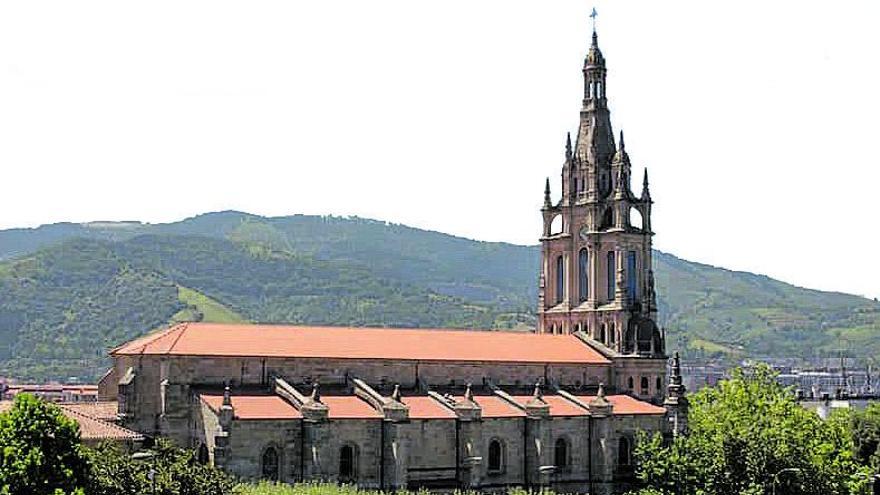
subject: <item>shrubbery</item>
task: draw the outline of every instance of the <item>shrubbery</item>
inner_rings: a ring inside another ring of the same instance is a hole
[[[856,436],[862,434],[851,427],[853,421],[847,413],[840,413],[823,422],[816,413],[801,408],[790,392],[778,384],[769,367],[760,367],[752,370],[737,370],[732,378],[690,396],[689,435],[676,438],[669,444],[658,436],[643,436],[637,447],[638,476],[647,488],[640,494],[715,495],[771,494],[776,493],[794,495],[867,494],[872,469],[856,455]]]

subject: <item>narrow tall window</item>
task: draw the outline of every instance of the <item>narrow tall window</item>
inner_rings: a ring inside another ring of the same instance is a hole
[[[616,282],[615,273],[616,257],[614,251],[609,251],[607,254],[607,296],[608,300],[614,300],[615,296]]]
[[[568,443],[564,438],[560,438],[556,440],[555,446],[555,450],[554,454],[555,465],[557,469],[565,469],[568,465]]]
[[[488,454],[488,471],[497,473],[501,471],[503,466],[503,455],[501,443],[497,440],[492,440],[489,445]]]
[[[631,447],[629,439],[626,437],[620,437],[619,441],[618,450],[618,466],[627,467],[631,465]]]
[[[274,447],[267,447],[263,453],[262,458],[262,474],[263,478],[268,480],[277,481],[279,477],[278,475],[279,467],[279,458],[277,449]]]
[[[649,381],[647,377],[642,377],[641,380],[641,394],[646,395],[648,394],[649,390]]]
[[[637,271],[637,256],[635,251],[628,251],[627,256],[627,294],[630,301],[635,301],[637,297],[637,280],[638,276]]]
[[[565,285],[564,280],[565,273],[564,266],[564,261],[563,256],[557,256],[556,265],[556,302],[561,303],[564,298],[564,289]]]
[[[355,451],[353,446],[349,445],[345,445],[340,449],[339,472],[340,480],[347,482],[356,481],[355,456]]]
[[[579,251],[578,260],[578,265],[579,275],[578,279],[579,293],[579,301],[583,301],[587,300],[589,292],[588,283],[589,285],[589,267],[588,252],[586,248],[584,248]]]

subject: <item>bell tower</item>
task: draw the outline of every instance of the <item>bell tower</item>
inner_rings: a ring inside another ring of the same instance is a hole
[[[658,358],[665,356],[665,337],[656,324],[657,306],[652,265],[651,201],[646,170],[640,196],[631,191],[631,164],[622,131],[616,143],[608,107],[605,58],[599,48],[595,28],[583,67],[584,89],[579,126],[574,144],[567,136],[561,178],[561,197],[554,202],[548,178],[544,188],[541,279],[539,287],[538,332],[560,334],[577,333],[614,354]]]

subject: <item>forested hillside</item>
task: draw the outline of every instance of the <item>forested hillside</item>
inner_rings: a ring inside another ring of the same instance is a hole
[[[151,225],[136,223],[64,224],[0,232],[0,375],[37,379],[96,378],[106,366],[106,348],[173,321],[188,320],[277,322],[424,327],[526,328],[534,324],[539,255],[537,247],[473,241],[438,233],[364,219],[309,216],[266,218],[234,212],[204,215],[173,224]],[[656,276],[661,308],[661,323],[668,327],[672,347],[687,349],[688,354],[739,357],[759,355],[811,355],[831,352],[843,343],[865,356],[880,356],[880,304],[859,297],[801,289],[761,276],[715,268],[656,252]]]

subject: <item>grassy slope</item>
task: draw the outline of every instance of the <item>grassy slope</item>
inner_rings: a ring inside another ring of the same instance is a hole
[[[177,322],[186,321],[200,321],[220,323],[237,323],[244,322],[247,320],[236,312],[217,301],[195,290],[182,286],[178,286],[178,300],[187,306],[173,316],[172,320]]]

